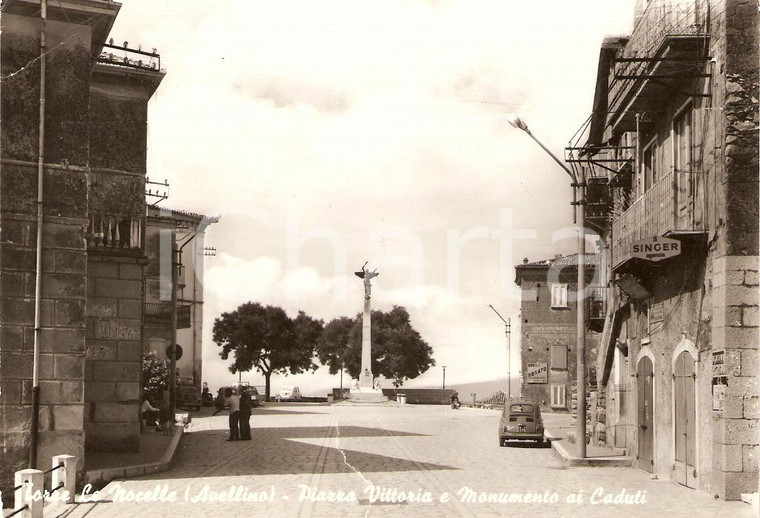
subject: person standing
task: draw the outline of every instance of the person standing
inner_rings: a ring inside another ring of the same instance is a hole
[[[160,431],[160,424],[159,420],[160,416],[160,409],[153,407],[149,399],[149,395],[147,390],[144,395],[140,410],[142,417],[146,422],[146,424],[150,424],[150,426],[155,426],[156,431]]]
[[[239,430],[240,404],[240,399],[235,393],[234,389],[228,388],[226,392],[229,406],[229,421],[230,435],[227,441],[236,441],[240,439]]]
[[[240,440],[251,440],[250,420],[252,403],[250,394],[247,387],[243,386],[241,388],[240,403],[239,426],[240,436]]]

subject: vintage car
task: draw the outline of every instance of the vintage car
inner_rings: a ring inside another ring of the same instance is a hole
[[[500,421],[498,433],[500,446],[505,446],[507,440],[533,440],[539,445],[543,443],[544,439],[544,429],[541,415],[538,403],[529,401],[513,401],[505,404]]]
[[[303,399],[300,390],[297,386],[293,387],[286,386],[281,389],[280,393],[275,397],[276,401],[299,401]]]
[[[218,389],[217,395],[214,401],[214,405],[218,411],[227,408],[229,405],[225,396],[227,389],[234,390],[239,396],[241,387],[236,385],[231,386],[224,386]],[[257,389],[253,386],[249,385],[245,385],[249,392],[251,399],[251,405],[254,409],[259,406],[261,399]]]
[[[189,385],[181,385],[177,387],[176,396],[176,407],[192,410],[200,410],[201,406],[201,400],[199,391],[195,386]]]

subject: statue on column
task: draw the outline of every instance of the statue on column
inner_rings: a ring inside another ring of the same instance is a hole
[[[364,280],[365,294],[365,300],[370,300],[371,296],[371,279],[379,275],[376,269],[371,272],[366,269],[367,261],[362,267],[361,271],[355,272],[355,276],[356,275]]]

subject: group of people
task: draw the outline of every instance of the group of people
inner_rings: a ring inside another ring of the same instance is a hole
[[[247,440],[251,440],[250,418],[251,414],[252,402],[250,394],[246,386],[239,387],[239,396],[236,389],[229,387],[225,389],[224,396],[226,404],[229,405],[229,427],[230,431],[228,441]],[[224,407],[216,409],[215,415],[221,411]]]

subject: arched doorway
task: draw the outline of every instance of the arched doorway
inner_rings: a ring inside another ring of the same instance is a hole
[[[637,404],[638,442],[638,452],[637,459],[639,468],[650,473],[654,473],[654,442],[653,379],[654,377],[652,360],[647,356],[643,356],[639,362],[637,372],[637,388],[638,400]]]
[[[696,487],[696,436],[695,389],[696,379],[695,360],[689,351],[682,351],[676,358],[674,365],[674,411],[675,453],[675,479],[678,483],[691,488]]]

